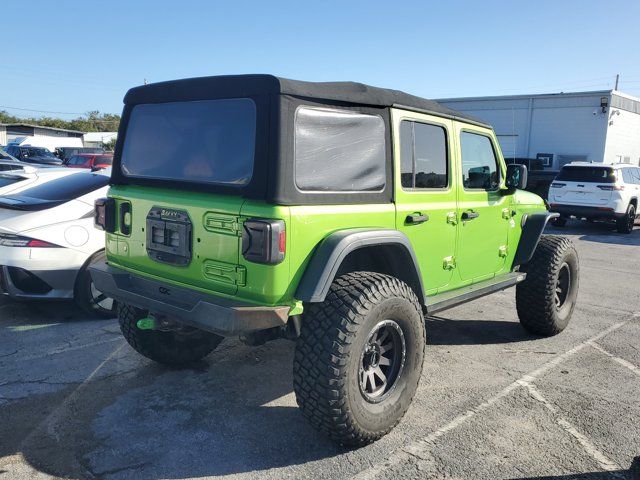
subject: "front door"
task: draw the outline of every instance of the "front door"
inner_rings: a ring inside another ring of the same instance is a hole
[[[453,122],[443,119],[416,113],[394,111],[393,116],[395,147],[393,151],[401,153],[396,156],[395,177],[396,223],[397,229],[405,233],[411,242],[419,264],[426,294],[431,295],[447,288],[451,283],[453,274],[456,239],[456,197],[454,185],[456,169],[450,157],[452,138]]]
[[[490,131],[479,127],[476,129],[456,123],[457,139],[459,148],[461,171],[458,180],[458,251],[456,261],[458,271],[461,278],[465,283],[478,281],[492,277],[504,268],[508,247],[507,243],[509,227],[512,216],[510,195],[504,195],[504,190],[500,189],[501,180],[505,174],[498,159],[498,146],[495,138]]]

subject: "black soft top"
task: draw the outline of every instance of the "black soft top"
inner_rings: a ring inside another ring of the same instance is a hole
[[[289,95],[297,97],[334,101],[357,105],[380,107],[395,107],[418,111],[481,125],[488,126],[484,121],[448,108],[434,101],[408,94],[398,90],[375,87],[355,82],[311,82],[287,79],[264,74],[201,77],[162,82],[136,87],[129,90],[124,99],[124,104],[160,103],[170,101],[181,101],[198,100],[206,98],[229,98],[260,95]]]

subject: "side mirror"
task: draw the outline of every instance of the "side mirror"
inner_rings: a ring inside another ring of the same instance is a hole
[[[506,181],[506,185],[509,190],[521,189],[525,189],[527,185],[528,175],[527,169],[525,165],[514,164],[507,165]]]

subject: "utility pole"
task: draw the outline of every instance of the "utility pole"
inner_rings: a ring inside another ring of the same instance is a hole
[[[615,87],[614,90],[618,91],[619,77],[621,75],[617,74],[616,77],[615,83]]]

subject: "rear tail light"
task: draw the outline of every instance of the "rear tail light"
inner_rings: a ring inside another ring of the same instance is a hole
[[[564,183],[554,182],[550,184],[551,188],[561,188],[567,185]]]
[[[112,233],[115,231],[115,201],[111,198],[100,198],[95,201],[94,216],[94,224],[96,228]]]
[[[48,242],[28,237],[10,234],[0,234],[0,246],[9,247],[43,248],[62,248],[61,246]]]
[[[242,240],[242,250],[243,256],[246,260],[257,263],[272,264],[278,264],[284,260],[286,249],[286,234],[284,221],[278,220],[248,219],[244,222]]]
[[[597,185],[597,188],[607,191],[620,191],[624,190],[624,185]]]
[[[131,232],[131,204],[128,202],[124,202],[120,204],[119,215],[119,222],[120,232],[124,235],[129,236]]]

